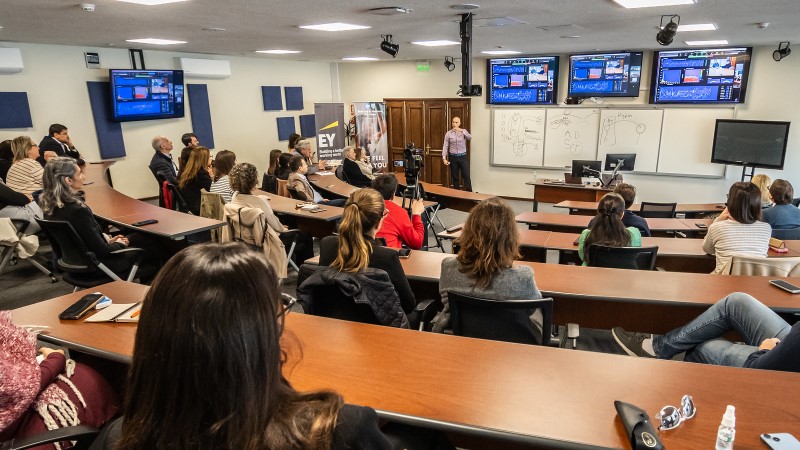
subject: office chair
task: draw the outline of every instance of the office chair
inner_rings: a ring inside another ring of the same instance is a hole
[[[167,182],[168,189],[172,196],[173,204],[173,209],[177,211],[193,215],[189,208],[187,203],[180,192],[176,185],[172,183]]]
[[[800,227],[789,229],[772,229],[772,237],[783,240],[800,240]]]
[[[655,266],[658,247],[611,247],[595,244],[591,244],[588,249],[588,266],[599,267],[642,270],[655,270]]]
[[[221,194],[209,192],[201,188],[200,218],[201,217],[222,221],[224,220],[224,208],[225,202]],[[215,228],[211,230],[210,229],[211,241],[216,243],[220,242],[221,236],[221,231],[219,228]]]
[[[791,203],[792,203],[792,205],[796,207],[800,207],[800,198],[794,198]]]
[[[27,258],[18,258],[17,253],[17,244],[13,242],[11,246],[0,245],[0,274],[2,274],[7,265],[15,265],[19,259],[27,261],[41,272],[49,277],[52,283],[59,282],[54,274],[36,259],[37,254],[32,255]],[[10,221],[16,229],[17,238],[21,239],[27,235],[27,232],[31,225],[29,221],[22,219],[0,219]]]
[[[336,177],[341,180],[345,182],[344,168],[343,163],[337,166],[334,172]]]
[[[270,193],[278,195],[277,188],[277,180],[278,180],[276,176],[265,173],[262,178],[261,190]]]
[[[288,252],[285,251],[283,241],[278,237],[279,233],[271,229],[266,222],[264,211],[258,208],[253,208],[232,203],[224,204],[224,218],[228,225],[222,235],[222,242],[233,240],[244,243],[254,249],[263,253],[275,270],[279,278],[287,278],[287,266],[292,267],[295,271],[300,272],[298,267],[291,258],[298,240],[299,235],[295,233],[294,239]],[[290,233],[298,230],[289,230]]]
[[[77,450],[84,450],[88,449],[97,437],[99,430],[89,426],[83,425],[80,425],[48,430],[29,437],[17,439],[16,438],[0,443],[0,450],[21,450],[58,442],[70,441],[74,441],[75,445],[70,449]]]
[[[291,197],[288,191],[288,180],[277,179],[277,195],[289,198],[291,198]]]
[[[750,256],[733,256],[721,273],[728,275],[767,276],[772,277],[793,277],[800,276],[800,257],[789,257],[769,258]]]
[[[300,192],[294,189],[287,188],[287,191],[292,199],[299,200],[304,202],[309,201],[306,197],[305,192]]]
[[[121,280],[122,278],[106,266],[86,245],[70,223],[65,221],[37,219],[38,223],[50,241],[57,258],[57,267],[64,272],[63,280],[75,287],[74,292],[81,289],[89,288],[115,280]],[[131,266],[126,281],[132,281],[137,278],[137,274],[144,252],[141,248],[129,247],[111,252],[112,255],[119,255],[128,253],[137,256]]]
[[[455,335],[501,341],[527,344],[550,345],[553,313],[553,299],[549,298],[525,300],[495,300],[476,297],[448,291],[448,300],[450,307],[450,324]],[[542,329],[542,337],[531,320],[530,315],[536,309],[541,309],[543,318]]]
[[[664,203],[642,202],[640,206],[639,216],[645,218],[675,218],[675,214],[677,203]]]

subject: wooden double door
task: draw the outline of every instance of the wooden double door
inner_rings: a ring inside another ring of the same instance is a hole
[[[471,130],[470,121],[470,99],[456,98],[454,99],[385,99],[387,111],[388,137],[388,148],[390,161],[403,160],[403,151],[410,142],[424,151],[424,166],[420,174],[421,181],[450,186],[449,167],[442,163],[442,150],[445,133],[452,128],[451,123],[453,117],[460,117],[462,129]],[[467,156],[471,156],[469,141],[467,147]],[[402,172],[403,168],[395,166],[395,170]]]

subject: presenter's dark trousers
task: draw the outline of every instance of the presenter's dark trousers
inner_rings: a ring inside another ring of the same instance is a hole
[[[465,190],[472,191],[470,175],[469,162],[468,158],[466,154],[460,155],[449,155],[451,177],[454,189],[460,189],[460,182],[459,171],[463,178]]]

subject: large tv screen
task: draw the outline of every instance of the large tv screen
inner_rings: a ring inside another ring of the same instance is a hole
[[[556,104],[559,56],[542,56],[540,57],[524,57],[493,59],[487,60],[487,77],[489,89],[487,97],[487,104],[515,105]]]
[[[109,74],[111,89],[113,117],[115,121],[130,121],[184,117],[184,93],[183,70],[143,70],[111,69]]]
[[[740,48],[694,49],[671,51],[662,51],[654,53],[651,88],[650,104],[684,104],[744,103],[752,50],[749,46]]]
[[[776,169],[783,169],[790,122],[722,119],[717,119],[715,129],[711,162],[716,163]]]
[[[605,53],[570,55],[569,97],[638,97],[641,77],[642,59],[642,52],[611,52]]]

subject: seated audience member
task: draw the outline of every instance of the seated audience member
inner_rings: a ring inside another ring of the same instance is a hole
[[[155,152],[148,167],[159,182],[164,180],[176,185],[178,170],[177,166],[172,158],[171,152],[173,148],[172,140],[160,135],[153,138],[152,142],[152,146]]]
[[[369,156],[366,151],[363,147],[355,147],[355,161],[358,165],[364,175],[373,180],[376,176],[373,172],[373,167],[370,161]]]
[[[414,310],[417,303],[401,264],[396,250],[380,246],[374,238],[387,214],[383,197],[375,189],[365,188],[353,192],[347,200],[339,228],[339,235],[324,237],[320,243],[319,265],[330,266],[343,272],[356,273],[367,267],[384,270],[388,275],[400,299],[402,308],[411,323],[415,323]]]
[[[343,404],[341,396],[331,391],[297,392],[281,372],[288,358],[303,353],[291,348],[297,340],[281,340],[285,318],[291,305],[280,292],[276,275],[263,256],[239,243],[197,245],[187,248],[171,259],[159,274],[143,301],[127,383],[122,417],[104,429],[92,448],[124,450],[184,448],[233,449],[391,449],[391,444],[378,427],[378,416],[372,408]]]
[[[627,227],[634,227],[638,229],[643,237],[648,237],[652,235],[646,220],[630,211],[630,209],[636,198],[636,190],[634,186],[624,183],[620,183],[614,188],[613,192],[619,195],[623,198],[625,205],[625,210],[622,218],[623,224]],[[598,217],[594,217],[589,224],[589,229],[591,229]]]
[[[796,207],[792,204],[793,196],[793,187],[788,180],[778,179],[773,182],[769,188],[769,192],[775,206],[762,210],[763,220],[770,225],[772,229],[791,229],[800,227],[800,208]]]
[[[295,155],[288,153],[282,153],[278,160],[278,166],[275,172],[276,177],[281,180],[287,180],[292,171],[290,167],[290,161]]]
[[[355,147],[349,146],[344,148],[342,153],[343,157],[342,161],[343,167],[343,176],[345,181],[354,186],[359,187],[367,187],[371,186],[371,178],[363,174],[360,167],[356,161]]]
[[[444,307],[435,322],[433,330],[440,332],[449,327],[450,318],[448,296],[448,291],[484,298],[497,300],[526,299],[543,298],[535,283],[532,269],[528,266],[513,266],[513,262],[520,257],[519,250],[519,234],[513,210],[504,200],[495,197],[481,202],[470,213],[466,221],[461,236],[455,241],[459,248],[457,257],[442,260],[439,289]],[[542,319],[541,311],[530,311],[531,320],[541,335]]]
[[[593,220],[592,227],[583,231],[580,236],[578,244],[579,257],[583,261],[583,265],[588,265],[588,248],[591,244],[595,244],[612,247],[641,247],[641,234],[638,228],[632,226],[626,227],[623,220],[625,213],[625,202],[619,194],[611,193],[603,196],[599,202],[597,209],[598,213]]]
[[[758,187],[761,193],[761,202],[762,208],[768,208],[772,206],[772,199],[769,192],[769,186],[771,185],[771,181],[770,177],[764,174],[757,174],[751,178],[751,183]]]
[[[384,239],[387,247],[401,248],[404,243],[408,248],[416,250],[422,248],[425,240],[425,228],[421,216],[424,210],[424,205],[421,199],[414,200],[411,204],[411,219],[409,219],[408,211],[397,204],[393,201],[397,186],[397,180],[393,174],[386,174],[376,177],[371,186],[382,195],[388,213],[376,236]]]
[[[210,192],[219,194],[222,196],[225,203],[230,202],[233,192],[230,185],[229,176],[230,171],[236,163],[236,156],[232,151],[226,150],[222,150],[216,153],[213,169],[213,173],[214,177],[211,186]]]
[[[320,160],[316,166],[312,161],[312,157],[311,144],[309,140],[302,139],[297,141],[295,150],[291,153],[294,157],[298,155],[303,157],[308,167],[307,173],[313,174],[320,170],[324,170],[326,166],[326,161]]]
[[[726,208],[714,221],[709,227],[703,243],[703,249],[707,254],[716,255],[716,267],[712,273],[722,273],[733,255],[744,255],[766,257],[771,236],[771,227],[766,223],[761,221],[762,213],[762,196],[760,190],[755,184],[746,182],[736,182],[730,187]]]
[[[193,146],[185,146],[181,151],[179,162],[179,167],[178,174],[179,178],[189,159],[193,149],[196,148]]]
[[[33,200],[33,193],[42,190],[42,184],[43,168],[36,160],[39,154],[39,147],[27,136],[21,136],[12,140],[12,150],[14,157],[14,161],[7,174],[6,185],[13,190],[27,196],[29,200]],[[53,159],[55,155],[49,151],[45,156],[47,160]]]
[[[201,189],[205,189],[210,192],[212,180],[211,158],[208,149],[204,147],[191,147],[192,151],[186,165],[182,170],[178,182],[178,187],[183,198],[186,202],[190,212],[195,215],[199,215],[200,209]]]
[[[0,424],[0,442],[26,438],[49,430],[81,425],[100,427],[116,415],[120,408],[120,403],[113,388],[102,376],[86,365],[65,358],[64,351],[43,347],[38,350],[44,358],[41,363],[37,362],[37,336],[14,324],[9,311],[0,311]],[[51,445],[36,448],[55,448]]]
[[[39,154],[36,159],[43,167],[49,158],[44,157],[46,153],[51,152],[56,156],[66,156],[74,158],[80,166],[85,164],[79,152],[72,143],[66,126],[59,124],[52,124],[49,128],[48,135],[43,138],[39,145]]]
[[[26,234],[35,234],[41,230],[35,219],[44,217],[39,206],[36,202],[32,201],[26,196],[9,188],[0,181],[0,217],[5,218],[26,220],[30,224],[26,230]]]
[[[313,238],[306,233],[298,230],[286,233],[287,229],[280,221],[274,213],[269,203],[269,198],[261,195],[251,195],[257,184],[258,172],[256,167],[248,163],[241,163],[234,166],[230,173],[230,184],[234,192],[230,204],[261,209],[264,213],[267,226],[278,233],[287,251],[291,248],[291,244],[297,235],[297,243],[292,257],[298,265],[314,256],[313,243]]]
[[[686,352],[686,361],[729,366],[795,372],[800,372],[800,322],[792,326],[756,299],[745,293],[733,293],[715,304],[689,323],[662,335],[627,332],[619,327],[611,330],[615,339],[625,352],[633,356],[669,359],[682,352]],[[722,337],[730,331],[735,331],[744,343],[734,343]]]
[[[4,182],[6,181],[7,173],[14,161],[14,159],[11,144],[12,140],[5,140],[0,143],[0,178]]]
[[[184,133],[181,138],[181,140],[182,144],[186,147],[196,147],[200,145],[199,141],[196,135],[195,134],[190,132],[191,133]]]
[[[269,161],[268,168],[266,172],[269,175],[275,175],[279,167],[279,161],[280,157],[283,153],[282,151],[277,149],[273,149],[269,155]]]
[[[277,180],[276,173],[278,169],[279,158],[283,153],[281,150],[275,149],[270,152],[269,159],[269,166],[263,178],[261,189],[263,191],[275,194],[277,193]]]
[[[308,167],[304,158],[296,155],[291,158],[289,165],[291,172],[288,178],[287,188],[295,191],[304,201],[335,206],[341,206],[345,203],[345,199],[339,199],[329,200],[322,197],[317,191],[312,188],[305,175]]]
[[[288,154],[294,152],[297,142],[301,140],[302,139],[301,135],[300,135],[296,133],[291,133],[288,140],[287,150]]]

